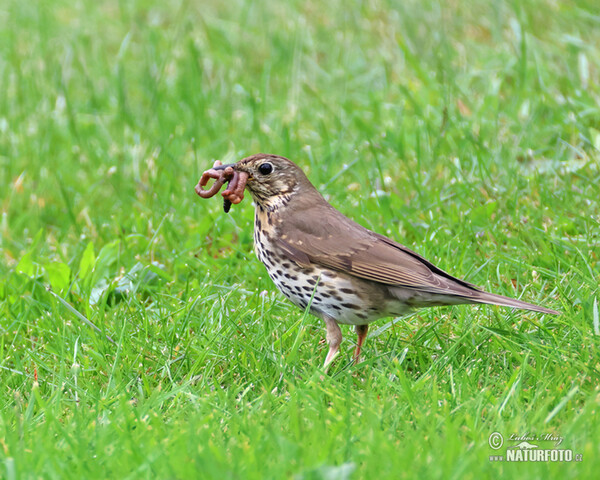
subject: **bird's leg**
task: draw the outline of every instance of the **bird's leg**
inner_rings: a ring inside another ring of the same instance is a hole
[[[356,325],[355,328],[357,335],[357,344],[354,356],[354,360],[355,364],[359,363],[361,347],[367,335],[368,329],[368,325]]]
[[[329,346],[329,350],[325,360],[324,366],[325,370],[337,354],[342,340],[342,333],[340,328],[336,321],[332,318],[327,316],[323,319],[325,320],[327,333],[326,338]]]

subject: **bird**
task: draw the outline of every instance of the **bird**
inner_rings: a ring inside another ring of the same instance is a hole
[[[257,257],[264,265],[271,279],[284,296],[301,309],[307,309],[325,323],[327,344],[329,348],[324,364],[327,369],[338,353],[342,339],[340,324],[354,325],[357,337],[353,360],[358,363],[370,323],[380,318],[402,316],[417,308],[464,304],[490,304],[527,310],[547,314],[559,314],[555,310],[485,291],[440,269],[422,256],[396,241],[368,229],[350,219],[332,206],[313,185],[299,166],[283,156],[260,153],[245,158],[233,164],[214,166],[210,178],[216,178],[215,171],[235,172],[235,195],[232,188],[222,193],[226,201],[231,198],[235,204],[240,202],[245,188],[251,195],[255,206],[254,225],[254,247]]]

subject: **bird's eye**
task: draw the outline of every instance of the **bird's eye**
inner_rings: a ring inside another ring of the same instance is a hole
[[[267,175],[271,173],[273,169],[272,164],[271,164],[267,162],[262,164],[258,167],[258,171],[263,175]]]

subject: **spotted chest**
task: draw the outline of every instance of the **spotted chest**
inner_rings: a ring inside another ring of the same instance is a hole
[[[318,279],[312,278],[308,270],[299,268],[295,263],[288,259],[276,244],[279,233],[278,224],[272,213],[257,208],[255,217],[254,240],[255,252],[260,261],[264,264],[271,279],[282,293],[295,304],[302,308],[306,308],[311,298],[311,294]]]
[[[257,208],[255,216],[254,241],[256,255],[265,266],[270,278],[281,292],[294,304],[303,310],[310,304],[310,312],[321,318],[330,317],[343,324],[364,325],[389,314],[390,310],[399,315],[406,313],[405,304],[391,305],[381,298],[380,287],[341,272],[337,272],[315,265],[304,269],[287,257],[284,251],[278,247],[276,240],[280,235],[279,222],[273,213]]]

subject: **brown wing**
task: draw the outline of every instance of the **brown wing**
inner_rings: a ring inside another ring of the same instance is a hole
[[[386,284],[418,289],[427,292],[466,296],[471,296],[477,287],[454,277],[438,268],[419,255],[400,244],[368,230],[352,221],[330,206],[324,212],[322,203],[317,212],[313,209],[306,209],[303,215],[292,215],[282,223],[282,234],[277,243],[291,260],[301,266],[316,264],[366,279]]]
[[[282,225],[281,237],[277,241],[279,246],[291,260],[300,266],[306,267],[315,264],[362,278],[389,285],[416,289],[425,292],[462,297],[465,303],[487,303],[557,315],[557,311],[511,298],[482,291],[474,285],[454,277],[435,266],[421,256],[400,244],[383,236],[370,231],[350,220],[324,201],[316,203],[314,207],[303,210],[304,215],[295,214],[287,217]]]

